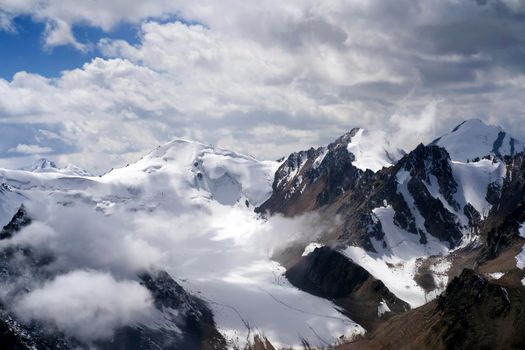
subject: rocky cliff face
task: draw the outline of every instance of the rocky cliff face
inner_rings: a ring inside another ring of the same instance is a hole
[[[506,157],[505,161],[506,165],[506,175],[502,184],[497,183],[491,184],[490,190],[487,196],[487,200],[490,200],[493,205],[489,217],[482,223],[483,234],[487,244],[485,251],[486,258],[490,259],[494,258],[507,248],[516,242],[519,238],[519,232],[520,223],[525,222],[525,154],[521,153],[511,157]]]
[[[344,162],[348,176],[344,191],[334,192],[322,202],[319,195],[329,188],[323,183],[303,182],[299,191],[290,196],[273,195],[261,208],[269,212],[279,212],[290,216],[315,210],[325,217],[338,217],[337,227],[319,242],[329,244],[339,251],[345,246],[362,248],[365,256],[386,261],[384,268],[391,270],[394,275],[414,261],[416,265],[413,281],[429,295],[437,296],[444,287],[467,266],[477,269],[481,264],[516,250],[522,239],[519,233],[520,224],[525,222],[524,155],[500,145],[485,155],[480,147],[468,150],[483,156],[465,161],[453,160],[444,145],[453,149],[454,157],[459,157],[454,135],[429,145],[421,144],[390,167],[373,172],[355,168],[351,156]],[[382,289],[381,300],[386,301],[390,290],[384,285],[375,289],[368,286],[374,278],[370,271],[379,276],[378,267],[353,257],[343,264],[336,253],[328,249],[316,250],[289,267],[287,277],[295,285],[311,293],[336,300],[354,320],[358,320],[368,329],[380,329],[383,323],[374,320],[363,318],[358,305],[364,305],[371,299],[379,300],[377,291]],[[474,277],[467,271],[451,283],[445,294],[450,306],[441,299],[432,312],[441,315],[439,320],[461,316],[451,310],[470,297],[462,295],[454,299],[461,289],[466,289],[491,303],[499,289],[480,282],[481,290],[475,290]],[[462,347],[467,349],[471,345],[458,344],[455,340],[443,340],[443,348]],[[387,304],[394,314],[404,312],[403,308]],[[459,309],[471,308],[483,301],[478,300],[467,306],[463,305]],[[473,123],[469,122],[460,127],[464,134]],[[524,288],[517,277],[512,288]],[[436,329],[444,329],[450,325],[444,320]],[[320,151],[312,152],[310,159],[319,157]],[[314,161],[302,163],[307,170]],[[453,334],[455,330],[446,328],[443,332]],[[486,309],[490,315],[500,312]],[[487,330],[480,329],[479,338]],[[500,315],[486,322],[495,322]],[[335,163],[325,162],[327,168]],[[327,175],[331,171],[325,167],[324,171]],[[438,245],[445,250],[434,250]],[[456,324],[465,324],[461,319]],[[395,260],[392,256],[404,258]],[[404,305],[400,299],[397,305]],[[276,176],[275,187],[279,184]]]
[[[502,339],[510,322],[512,305],[508,290],[500,284],[490,283],[487,279],[471,270],[466,268],[459,277],[454,278],[443,295],[438,298],[433,317],[436,321],[430,330],[429,338],[440,337],[445,349],[500,348],[510,339]],[[525,341],[524,336],[514,338],[509,345],[512,349]]]
[[[410,309],[409,305],[398,298],[380,281],[376,279],[366,270],[337,251],[325,246],[320,248],[316,248],[313,252],[303,257],[286,271],[286,277],[293,285],[312,294],[332,300],[346,310],[348,316],[366,328],[372,328],[377,318],[387,319]]]
[[[188,293],[165,271],[154,271],[152,272],[143,272],[139,276],[142,285],[146,287],[152,294],[155,307],[164,314],[164,322],[170,327],[161,327],[155,328],[142,325],[124,327],[116,331],[114,337],[109,341],[99,342],[96,346],[101,349],[111,350],[136,348],[141,349],[226,349],[227,345],[225,339],[216,329],[212,313],[204,301]]]
[[[273,192],[271,197],[257,209],[258,212],[281,213],[288,215],[294,215],[319,208],[332,202],[355,187],[363,171],[352,165],[356,157],[347,150],[348,145],[359,130],[354,128],[350,133],[345,134],[327,146],[294,153],[287,157],[276,173],[273,185]]]
[[[410,233],[418,236],[423,245],[427,240],[427,233],[454,246],[458,244],[462,237],[462,226],[457,217],[457,213],[467,210],[473,221],[479,215],[473,207],[461,208],[454,197],[458,186],[453,176],[450,158],[446,150],[437,146],[428,146],[420,145],[390,168],[385,168],[375,173],[358,169],[353,166],[351,154],[346,156],[340,155],[347,152],[344,147],[348,133],[331,145],[319,167],[312,170],[313,156],[306,162],[291,182],[285,182],[282,174],[277,173],[274,183],[275,190],[271,198],[260,207],[258,211],[278,212],[288,215],[299,214],[316,209],[340,215],[343,220],[338,239],[344,239],[353,244],[363,245],[370,250],[374,250],[369,238],[382,240],[384,234],[380,222],[374,217],[373,210],[379,207],[389,205],[393,208],[395,224]],[[293,184],[298,178],[302,179],[299,191],[287,195],[282,184]],[[289,161],[294,164],[297,158],[295,154],[290,156]],[[287,160],[279,170],[289,169]],[[305,176],[305,181],[300,176],[313,173],[317,176]],[[431,193],[429,187],[434,187],[437,193]],[[337,182],[333,181],[332,176],[342,179]],[[313,155],[318,156],[319,151],[311,151]],[[326,182],[336,184],[327,186]]]
[[[341,350],[346,349],[390,349],[395,348],[416,349],[521,349],[525,344],[525,338],[524,334],[525,320],[522,314],[524,303],[520,290],[514,286],[492,282],[470,269],[465,269],[460,275],[454,278],[443,294],[436,300],[418,309],[410,311],[384,324],[363,338],[337,348]]]

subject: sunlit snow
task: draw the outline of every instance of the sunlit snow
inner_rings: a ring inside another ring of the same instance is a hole
[[[69,268],[103,269],[127,278],[137,269],[153,266],[167,270],[186,289],[209,303],[220,331],[233,343],[242,345],[255,334],[263,334],[276,346],[301,347],[302,338],[313,345],[320,346],[335,342],[342,336],[350,337],[364,332],[363,328],[340,313],[334,303],[294,288],[283,276],[284,268],[270,259],[274,246],[283,244],[297,236],[311,235],[315,227],[308,221],[276,217],[266,220],[258,217],[252,209],[270,196],[273,176],[279,162],[260,162],[250,157],[183,140],[176,140],[155,150],[137,162],[99,177],[70,176],[54,172],[38,173],[23,171],[0,170],[0,175],[8,183],[18,187],[29,199],[28,209],[35,222],[16,236],[16,240],[54,251],[60,258],[56,263]],[[32,225],[45,226],[46,235],[39,238]]]

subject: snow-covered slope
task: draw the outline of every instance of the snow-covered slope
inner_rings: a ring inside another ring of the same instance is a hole
[[[131,185],[148,183],[151,190],[155,189],[161,196],[164,188],[174,189],[180,193],[190,190],[194,192],[190,196],[198,194],[217,201],[222,204],[233,205],[242,199],[247,200],[252,205],[257,205],[263,202],[271,195],[273,176],[280,163],[269,161],[258,161],[252,157],[239,154],[199,143],[181,139],[176,139],[156,149],[135,163],[122,168],[113,170],[102,177],[100,181],[126,183]]]
[[[506,174],[504,161],[484,159],[471,163],[452,161],[444,150],[433,145],[429,146],[420,145],[395,166],[395,196],[383,199],[383,205],[372,209],[372,220],[380,230],[380,239],[372,238],[373,252],[357,246],[350,246],[342,252],[359,264],[387,286],[394,294],[414,307],[422,305],[436,297],[443,291],[448,280],[447,272],[451,266],[448,258],[452,252],[465,246],[478,244],[480,220],[486,219],[492,206],[487,198],[489,193],[489,187],[501,188]],[[417,283],[418,272],[424,264],[426,273],[431,275],[437,288],[429,292]]]
[[[385,132],[379,131],[373,131],[365,129],[359,129],[353,137],[347,147],[348,151],[352,153],[355,157],[354,166],[362,170],[370,169],[375,172],[384,167],[388,167],[394,164],[403,156],[404,152],[390,144],[386,136]]]
[[[458,190],[455,195],[455,198],[463,209],[466,204],[471,204],[481,216],[482,218],[486,218],[492,206],[487,200],[487,193],[490,185],[495,184],[500,187],[506,174],[505,162],[483,159],[477,162],[466,163],[455,161],[451,161],[453,175],[458,185]]]
[[[452,160],[464,162],[478,158],[482,158],[489,155],[498,157],[511,156],[524,150],[525,144],[511,136],[500,127],[486,124],[482,121],[478,119],[472,119],[464,122],[455,127],[451,132],[446,134],[435,140],[431,143],[445,148],[449,153]]]
[[[98,177],[69,176],[55,172],[37,172],[0,170],[2,178],[26,197],[26,208],[34,222],[12,239],[31,246],[34,251],[41,251],[61,257],[47,269],[60,273],[65,270],[100,270],[113,275],[116,280],[130,279],[134,271],[152,267],[167,271],[188,291],[208,302],[219,329],[230,342],[242,346],[256,334],[263,334],[276,346],[301,347],[302,341],[319,346],[335,342],[342,336],[350,337],[364,332],[363,328],[342,314],[331,302],[296,289],[284,277],[284,268],[270,259],[273,250],[283,244],[294,235],[307,235],[314,229],[310,222],[279,218],[262,219],[252,210],[271,194],[273,177],[279,162],[258,162],[253,158],[195,142],[177,139],[156,149],[137,162]],[[62,297],[66,302],[69,297],[66,290]]]
[[[4,183],[0,183],[0,229],[8,223],[17,211],[20,205],[25,199],[21,194],[17,192],[10,186]]]

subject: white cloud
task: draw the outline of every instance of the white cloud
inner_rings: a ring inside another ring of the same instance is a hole
[[[112,337],[114,329],[127,325],[131,325],[147,317],[153,311],[153,303],[149,291],[135,281],[119,281],[108,273],[77,270],[58,276],[40,287],[25,294],[16,302],[14,309],[18,316],[27,321],[32,319],[52,323],[69,335],[78,337],[83,340],[90,341]]]
[[[19,153],[30,154],[34,154],[49,153],[53,150],[49,147],[43,147],[38,145],[18,144],[17,146],[8,150],[8,152],[14,153],[14,152]]]
[[[37,20],[45,21],[50,29],[46,38],[50,46],[61,44],[83,45],[70,32],[76,24],[97,26],[107,31],[121,21],[139,24],[141,32],[138,44],[106,38],[95,44],[104,56],[52,79],[20,71],[11,81],[0,80],[0,109],[3,121],[14,120],[24,123],[55,123],[60,125],[58,135],[70,148],[69,153],[59,155],[61,163],[75,163],[96,173],[132,161],[149,149],[176,136],[188,136],[267,159],[275,159],[295,150],[327,143],[356,125],[380,129],[400,141],[403,148],[410,149],[419,141],[428,141],[464,119],[475,117],[513,127],[518,137],[525,132],[519,121],[523,110],[522,93],[525,88],[519,57],[520,42],[515,35],[521,29],[510,19],[496,17],[490,6],[481,7],[474,2],[433,1],[328,1],[324,2],[292,1],[283,4],[274,0],[252,3],[202,1],[143,1],[133,7],[126,1],[8,1],[0,5],[6,15],[30,14]],[[419,129],[406,137],[402,134],[414,125],[422,125],[418,114],[433,100],[441,101],[432,126]],[[174,14],[201,24],[189,25],[168,18]],[[471,32],[469,27],[478,28],[479,36],[462,39],[458,34]],[[404,128],[401,116],[413,116]],[[499,39],[490,41],[495,34]]]
[[[71,28],[69,24],[61,20],[56,20],[47,22],[44,35],[44,39],[45,47],[52,48],[56,46],[67,45],[71,45],[78,50],[82,51],[86,51],[89,47],[87,45],[79,43],[75,38],[72,32]]]
[[[274,216],[267,221],[260,218],[242,203],[232,207],[210,200],[203,189],[197,189],[186,181],[186,166],[173,162],[174,172],[160,172],[143,177],[134,173],[112,180],[108,178],[95,182],[72,182],[68,179],[54,182],[59,189],[65,181],[76,190],[43,191],[34,188],[23,193],[32,200],[25,205],[33,223],[0,243],[0,249],[11,245],[29,247],[34,257],[46,257],[44,265],[36,265],[21,258],[14,263],[17,271],[28,271],[19,279],[14,278],[4,285],[3,297],[10,296],[4,302],[26,321],[33,319],[54,322],[60,330],[87,341],[110,336],[112,331],[121,326],[141,322],[149,326],[161,324],[166,317],[159,313],[147,314],[149,301],[144,302],[142,289],[137,289],[137,272],[152,269],[165,270],[190,292],[196,292],[214,308],[216,320],[222,328],[235,330],[243,339],[247,328],[235,311],[283,344],[295,344],[300,341],[298,333],[315,343],[319,341],[307,326],[313,327],[325,338],[334,340],[348,330],[356,331],[351,322],[340,315],[331,303],[305,293],[288,284],[282,275],[283,269],[269,259],[273,252],[293,242],[305,245],[333,226],[333,221],[320,223],[317,215],[289,218]],[[306,311],[297,312],[285,305],[291,305]],[[44,273],[33,273],[34,279],[24,278],[35,270]],[[285,316],[276,321],[275,314]],[[269,293],[283,302],[276,302]],[[48,276],[59,275],[50,281]]]
[[[3,30],[9,32],[15,32],[15,28],[12,22],[12,17],[8,14],[4,12],[0,11],[0,30]]]
[[[436,125],[439,120],[438,111],[439,101],[434,100],[431,101],[418,112],[414,113],[404,110],[401,108],[394,113],[390,118],[389,122],[392,126],[392,129],[396,131],[392,138],[394,143],[402,144],[404,138],[404,142],[415,144],[423,140],[436,129]]]
[[[122,276],[134,276],[137,271],[159,265],[163,258],[163,251],[160,246],[153,245],[143,238],[141,229],[137,229],[124,215],[105,216],[101,211],[96,211],[87,203],[78,203],[74,206],[52,205],[48,202],[35,201],[27,204],[35,222],[21,231],[11,240],[2,243],[6,245],[26,244],[45,252],[52,252],[57,258],[52,264],[54,269],[59,270],[79,268],[100,269],[108,268]],[[69,201],[67,198],[56,198],[59,203]]]

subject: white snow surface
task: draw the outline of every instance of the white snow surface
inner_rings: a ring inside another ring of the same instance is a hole
[[[506,172],[506,167],[504,162],[483,159],[479,161],[467,163],[454,161],[451,164],[453,175],[458,185],[458,190],[454,196],[462,209],[468,202],[480,213],[483,218],[487,216],[492,206],[486,200],[487,189],[490,183],[496,182],[502,185]]]
[[[55,263],[59,269],[99,270],[112,273],[120,280],[135,278],[135,271],[152,266],[166,270],[187,290],[207,301],[213,310],[218,328],[232,343],[242,345],[256,333],[264,334],[275,346],[302,348],[302,338],[314,346],[325,346],[327,342],[333,343],[343,336],[350,338],[365,332],[363,328],[340,313],[333,303],[301,291],[291,285],[283,276],[284,268],[269,258],[275,247],[281,247],[287,240],[312,234],[312,222],[276,217],[264,221],[253,212],[253,207],[269,197],[274,174],[279,164],[275,162],[260,162],[250,157],[184,140],[176,140],[155,150],[134,164],[112,171],[101,177],[89,177],[0,169],[0,178],[23,194],[34,223],[12,238],[13,243],[24,243],[53,252],[60,257]],[[144,320],[143,324],[151,324],[152,320]],[[4,240],[2,244],[11,244],[10,240]]]
[[[427,189],[432,196],[440,201],[447,210],[456,216],[459,227],[462,228],[464,236],[460,245],[471,243],[478,238],[472,235],[468,226],[468,219],[464,212],[464,207],[469,203],[479,212],[482,218],[486,218],[492,206],[487,202],[486,197],[488,188],[490,183],[496,183],[502,186],[506,173],[506,167],[504,162],[496,160],[483,159],[477,162],[470,162],[470,163],[455,161],[451,161],[452,174],[457,184],[457,189],[453,196],[455,200],[459,205],[459,208],[454,208],[445,198],[435,176],[429,175],[429,182],[424,182]],[[428,235],[424,225],[424,219],[415,205],[414,200],[407,187],[411,177],[408,171],[402,169],[396,174],[398,185],[398,191],[403,197],[416,221],[416,226]]]
[[[448,281],[447,273],[450,267],[450,263],[446,257],[451,251],[448,244],[439,240],[427,232],[424,225],[425,221],[415,204],[413,196],[408,190],[408,186],[411,176],[409,172],[402,169],[396,175],[398,185],[397,190],[403,197],[415,220],[416,227],[427,235],[427,244],[421,244],[419,235],[410,233],[395,224],[393,208],[385,202],[383,206],[373,210],[374,218],[380,221],[384,234],[384,239],[380,241],[372,239],[372,243],[377,253],[368,252],[358,247],[349,247],[343,251],[347,256],[367,270],[376,278],[382,280],[389,289],[398,297],[408,303],[413,307],[419,306],[436,297],[444,290]],[[488,186],[491,182],[501,182],[505,175],[505,165],[501,162],[494,162],[490,160],[482,160],[475,163],[466,163],[455,161],[451,164],[454,177],[459,186],[454,196],[456,201],[461,205],[457,211],[445,200],[435,176],[430,176],[430,183],[425,183],[430,194],[441,201],[447,210],[456,215],[458,225],[463,228],[463,238],[460,246],[473,242],[478,238],[471,235],[470,231],[466,229],[468,221],[463,212],[463,207],[469,202],[485,217],[490,209],[490,205],[485,198]],[[430,293],[426,293],[414,280],[419,261],[433,256],[430,268],[438,288]]]
[[[345,255],[368,271],[372,275],[383,282],[391,292],[414,308],[423,305],[437,295],[429,295],[414,281],[418,265],[418,258],[423,258],[435,255],[446,255],[449,251],[447,244],[442,242],[430,235],[427,236],[428,242],[424,244],[419,243],[419,236],[403,230],[394,223],[394,209],[390,206],[373,209],[373,213],[380,221],[383,228],[385,247],[381,242],[371,239],[377,253],[370,252],[360,247],[350,246],[342,251]]]
[[[377,310],[378,317],[381,317],[384,313],[389,312],[391,312],[391,309],[389,308],[387,303],[383,300],[379,303],[378,308],[378,312]]]
[[[403,169],[401,169],[396,175],[396,177],[398,184],[397,188],[398,192],[402,195],[409,208],[411,212],[413,217],[415,218],[416,226],[418,228],[424,232],[428,235],[424,225],[425,221],[415,204],[414,198],[410,193],[408,189],[408,182],[410,181],[411,177],[409,172]]]
[[[482,158],[489,155],[495,155],[493,151],[494,145],[500,132],[504,132],[501,127],[486,124],[482,121],[478,119],[468,120],[461,124],[452,131],[444,135],[436,141],[436,145],[443,147],[448,151],[452,160],[464,162],[478,158]],[[506,132],[498,151],[501,156],[512,155],[511,136]],[[514,146],[514,153],[522,151],[525,147],[524,143],[516,140]]]
[[[21,204],[24,200],[23,196],[15,192],[10,190],[6,185],[2,186],[0,183],[0,229],[7,224],[8,224],[19,208]]]
[[[170,182],[172,186],[179,187],[180,190],[189,187],[200,190],[202,194],[223,204],[231,205],[244,198],[256,206],[263,203],[271,194],[274,174],[280,163],[272,161],[258,161],[252,157],[239,154],[207,145],[182,139],[177,139],[167,144],[159,147],[137,162],[126,167],[111,171],[102,177],[102,181],[116,182],[130,185],[142,183],[147,179],[153,187],[162,189],[164,180]]]
[[[492,273],[488,273],[487,275],[490,279],[497,280],[499,279],[505,275],[505,273],[501,272],[494,272]]]
[[[364,129],[359,129],[353,137],[347,147],[348,151],[354,155],[356,159],[352,164],[356,167],[362,170],[370,169],[375,172],[385,167],[388,167],[392,165],[403,156],[403,152],[399,149],[391,145],[387,139],[384,131],[371,131]]]

